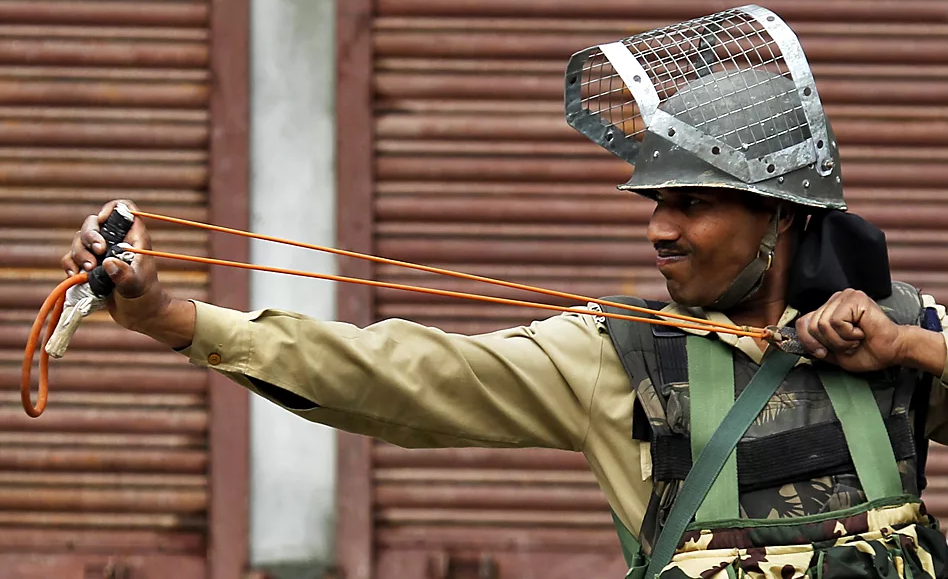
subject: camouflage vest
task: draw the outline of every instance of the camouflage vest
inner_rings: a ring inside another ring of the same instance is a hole
[[[842,511],[867,503],[838,420],[814,365],[798,365],[790,372],[757,420],[746,432],[737,447],[740,515],[742,519],[789,519]],[[653,490],[639,538],[644,554],[649,556],[691,465],[689,385],[685,334],[675,329],[610,319],[605,323],[636,393],[632,437],[650,443]],[[917,498],[924,485],[924,459],[927,447],[920,426],[927,406],[928,388],[916,389],[921,380],[917,372],[901,368],[866,375],[895,453],[904,493]],[[890,318],[900,325],[924,325],[925,314],[918,291],[907,284],[894,283],[892,297],[879,302]],[[759,368],[751,359],[734,349],[735,396],[739,395]],[[614,297],[605,299],[654,308],[659,304],[628,297]],[[623,313],[619,308],[606,307],[602,309]]]

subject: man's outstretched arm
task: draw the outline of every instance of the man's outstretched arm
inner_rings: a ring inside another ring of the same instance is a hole
[[[589,316],[560,316],[531,325],[480,336],[455,335],[402,320],[390,320],[362,329],[347,324],[319,321],[289,312],[266,310],[250,314],[171,298],[160,284],[153,259],[138,254],[131,265],[110,258],[105,268],[117,286],[108,306],[113,318],[124,327],[148,335],[188,356],[193,364],[206,366],[303,417],[352,432],[374,436],[404,446],[536,446],[579,450],[589,424],[589,408],[598,378],[604,349],[612,346]],[[80,269],[104,248],[97,226],[107,217],[115,203],[109,203],[98,216],[90,216],[76,235],[71,251],[62,259],[66,272]],[[147,229],[136,219],[126,241],[137,247],[150,248]]]

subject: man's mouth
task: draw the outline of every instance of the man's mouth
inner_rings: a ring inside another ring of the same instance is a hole
[[[682,252],[664,251],[657,252],[656,264],[659,269],[687,260],[687,254]]]

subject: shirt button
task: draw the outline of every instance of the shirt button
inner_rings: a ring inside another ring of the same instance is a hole
[[[211,353],[207,358],[209,365],[219,365],[222,361],[222,356],[218,353]]]

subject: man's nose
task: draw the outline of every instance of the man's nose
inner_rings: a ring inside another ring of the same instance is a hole
[[[648,225],[647,232],[647,238],[653,245],[662,242],[676,242],[680,237],[680,229],[673,215],[673,211],[666,207],[659,205],[653,212]]]

